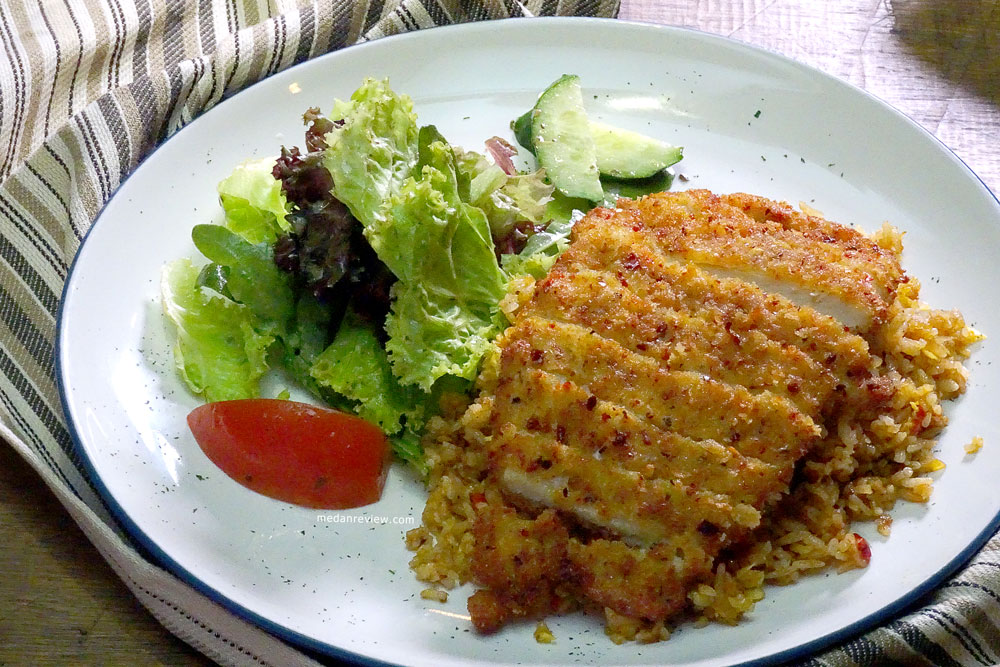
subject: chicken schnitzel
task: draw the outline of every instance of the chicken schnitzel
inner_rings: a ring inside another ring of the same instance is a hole
[[[860,232],[758,197],[695,190],[620,201],[618,209],[597,208],[576,224],[571,243],[500,338],[497,383],[487,430],[487,483],[501,490],[500,501],[477,503],[472,573],[482,588],[468,602],[473,622],[479,631],[493,631],[512,618],[549,613],[568,594],[630,618],[662,622],[687,607],[690,587],[710,574],[721,551],[741,544],[790,488],[798,461],[819,441],[831,419],[846,406],[876,408],[892,398],[892,387],[865,337],[883,324],[903,274],[897,257]]]

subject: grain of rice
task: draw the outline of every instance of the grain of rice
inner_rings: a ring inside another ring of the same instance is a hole
[[[536,626],[534,633],[535,642],[547,644],[555,642],[555,636],[544,621],[539,621]]]
[[[421,591],[420,595],[422,599],[433,600],[442,603],[447,602],[448,596],[447,592],[443,590],[430,588]]]

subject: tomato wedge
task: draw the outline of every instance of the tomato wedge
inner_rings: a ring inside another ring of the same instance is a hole
[[[188,424],[201,449],[222,471],[239,483],[266,496],[311,508],[344,509],[367,505],[378,500],[384,486],[391,454],[387,439],[378,427],[356,416],[299,402],[276,399],[245,399],[210,403],[197,407],[187,417]]]

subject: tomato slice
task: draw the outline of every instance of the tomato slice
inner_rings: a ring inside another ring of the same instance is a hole
[[[303,403],[276,399],[245,399],[210,403],[197,407],[187,417],[188,424],[201,449],[220,469],[240,484],[269,497],[312,508],[345,509],[366,505],[378,501],[384,485],[391,453],[386,438],[378,427],[356,416]]]

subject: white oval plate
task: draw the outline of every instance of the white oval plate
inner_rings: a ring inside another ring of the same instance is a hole
[[[454,591],[446,605],[424,601],[408,565],[402,534],[418,522],[425,496],[421,485],[395,465],[380,503],[352,512],[320,513],[258,496],[227,478],[205,458],[185,427],[185,414],[198,404],[174,374],[169,341],[158,302],[159,268],[170,259],[197,255],[188,234],[193,224],[220,219],[214,186],[244,159],[270,155],[302,140],[301,114],[309,105],[329,109],[335,97],[347,98],[365,76],[390,77],[393,88],[413,96],[421,123],[435,123],[451,141],[476,151],[490,135],[510,136],[508,122],[531,106],[539,91],[564,72],[580,73],[591,115],[685,146],[681,186],[751,192],[796,203],[803,200],[834,219],[873,231],[888,219],[906,231],[905,266],[923,281],[925,299],[938,307],[958,308],[985,333],[1000,337],[1000,319],[990,287],[1000,284],[1000,265],[992,253],[1000,244],[1000,206],[987,189],[956,157],[906,117],[856,89],[798,63],[721,38],[683,30],[605,20],[540,19],[466,25],[399,36],[352,48],[305,63],[250,88],[203,115],[162,146],[127,180],[101,214],[79,253],[66,286],[59,328],[59,373],[67,415],[96,484],[128,530],[171,570],[229,608],[286,638],[341,657],[426,665],[595,663],[709,665],[801,656],[887,619],[928,591],[981,547],[998,525],[1000,449],[995,402],[1000,364],[993,341],[981,345],[971,363],[969,394],[948,408],[952,421],[941,441],[940,456],[947,464],[929,505],[900,504],[890,540],[879,538],[868,525],[858,530],[872,542],[873,559],[867,570],[809,578],[794,586],[769,589],[765,600],[737,627],[682,628],[665,644],[615,646],[604,637],[600,621],[580,615],[550,620],[557,642],[546,646],[532,641],[533,624],[515,626],[489,637],[477,636],[463,617],[468,590]],[[965,457],[962,447],[978,434],[987,444],[975,457]]]

